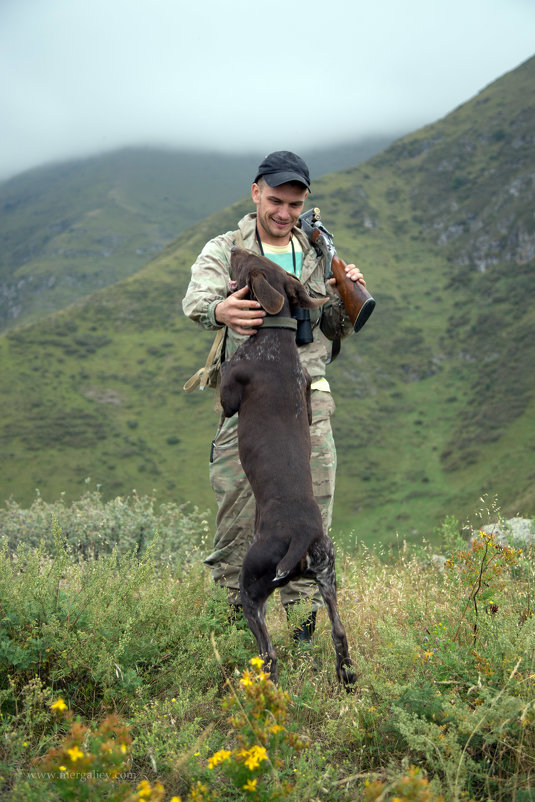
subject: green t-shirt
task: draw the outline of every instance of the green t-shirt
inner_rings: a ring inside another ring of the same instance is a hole
[[[300,279],[301,275],[303,260],[303,254],[301,246],[298,240],[294,236],[293,240],[294,250],[292,250],[292,243],[282,246],[278,246],[262,243],[262,248],[265,256],[293,275]],[[294,267],[294,251],[295,253],[295,270]]]

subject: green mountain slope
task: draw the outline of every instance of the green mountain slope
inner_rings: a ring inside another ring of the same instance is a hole
[[[533,297],[535,227],[532,177],[535,171],[533,84],[535,65],[533,58],[442,120],[400,140],[363,165],[326,176],[314,184],[313,200],[336,239],[339,255],[362,266],[378,306],[362,332],[346,341],[329,374],[338,408],[333,424],[340,454],[334,526],[347,539],[390,542],[397,536],[428,539],[446,514],[472,514],[483,494],[497,495],[505,513],[534,514],[533,461],[535,450],[535,351]],[[190,228],[138,273],[38,323],[15,329],[0,338],[3,413],[0,464],[1,493],[28,504],[37,488],[47,497],[80,495],[86,476],[102,485],[105,496],[156,489],[159,498],[213,507],[207,476],[210,439],[217,423],[209,391],[188,396],[181,391],[184,381],[203,363],[212,338],[183,317],[180,306],[192,261],[210,235],[230,229],[251,204],[245,199]]]
[[[63,307],[83,296],[133,274],[165,246],[190,226],[240,198],[254,175],[259,159],[258,155],[237,156],[165,150],[132,148],[91,158],[32,170],[0,184],[0,330],[34,320]],[[380,150],[394,138],[382,136],[340,147],[325,148],[307,154],[314,175],[320,175],[362,161]]]

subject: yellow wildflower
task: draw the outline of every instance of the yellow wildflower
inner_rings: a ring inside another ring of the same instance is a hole
[[[274,724],[269,728],[271,733],[276,734],[284,730],[283,726],[278,724]]]
[[[250,660],[250,664],[254,667],[260,669],[264,664],[264,660],[259,657],[255,657]]]
[[[138,799],[150,798],[152,789],[150,784],[147,780],[143,780],[137,785],[138,795]]]
[[[255,745],[248,750],[243,750],[241,754],[245,754],[245,758],[244,763],[251,771],[258,767],[258,766],[262,761],[267,759],[267,753],[265,748],[257,745]]]
[[[120,748],[122,753],[124,754],[127,752],[127,748],[126,744],[122,743],[121,742]]]
[[[208,790],[206,785],[202,784],[201,782],[197,782],[196,784],[190,791],[189,799],[191,799],[191,802],[203,802],[207,797]]]
[[[50,705],[51,709],[54,710],[60,711],[60,712],[67,709],[67,705],[66,704],[62,698],[58,698],[55,702]]]
[[[82,752],[76,744],[74,747],[68,749],[67,752],[72,762],[76,762],[76,761],[84,756],[83,750]]]
[[[228,750],[220,750],[213,755],[208,761],[208,765],[209,769],[213,769],[217,765],[229,759],[232,753]]]
[[[240,684],[245,687],[248,686],[252,685],[252,678],[250,673],[247,669],[243,674],[241,679],[240,680]]]
[[[246,784],[242,786],[243,790],[250,791],[255,791],[256,789],[257,783],[257,779],[249,779],[246,783]]]
[[[65,766],[61,765],[60,767],[59,765],[59,770],[61,771],[65,771],[67,770]]]

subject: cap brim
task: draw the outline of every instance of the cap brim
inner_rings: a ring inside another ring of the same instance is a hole
[[[263,177],[266,182],[269,186],[274,187],[293,181],[298,182],[310,190],[310,185],[301,175],[292,171],[284,171],[271,174],[264,174],[258,177]]]

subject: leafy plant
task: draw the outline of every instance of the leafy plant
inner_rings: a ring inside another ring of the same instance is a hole
[[[289,695],[275,686],[263,670],[264,661],[259,657],[253,657],[250,661],[251,668],[243,672],[236,690],[228,679],[229,692],[222,704],[223,708],[231,713],[228,719],[236,744],[232,749],[219,749],[207,760],[210,771],[219,766],[237,788],[248,792],[248,797],[260,802],[288,797],[294,789],[294,784],[281,777],[282,770],[288,767],[295,752],[306,748],[309,744],[307,739],[288,729],[288,711]],[[266,775],[271,778],[271,787],[267,784]]]

